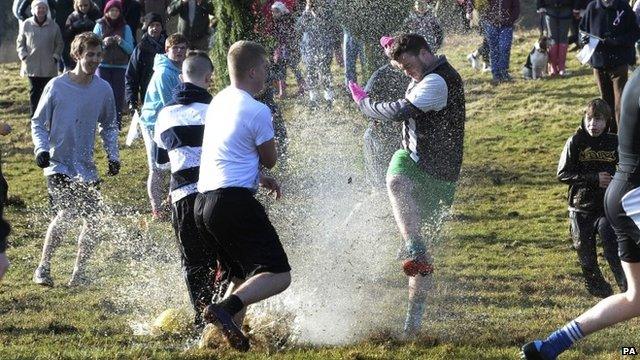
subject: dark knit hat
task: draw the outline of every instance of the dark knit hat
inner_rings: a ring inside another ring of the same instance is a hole
[[[147,27],[153,22],[159,22],[162,26],[164,30],[165,25],[163,19],[161,15],[156,13],[147,13],[144,18],[143,26],[142,31],[146,31]]]

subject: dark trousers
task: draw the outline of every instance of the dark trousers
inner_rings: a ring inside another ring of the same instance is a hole
[[[617,133],[618,126],[620,119],[620,109],[622,92],[627,81],[628,77],[628,65],[625,64],[611,69],[594,69],[594,74],[601,96],[615,113],[615,122],[611,122],[609,129],[610,132]]]
[[[115,68],[99,67],[96,73],[98,76],[108,82],[111,86],[114,95],[117,115],[117,120],[118,128],[121,129],[122,121],[122,111],[125,98],[125,75],[126,69],[119,68]]]
[[[604,251],[604,256],[616,280],[616,282],[621,291],[626,291],[626,280],[618,253],[617,236],[603,213],[591,213],[570,211],[570,215],[571,236],[573,241],[573,245],[577,252],[581,267],[582,272],[587,282],[598,283],[606,282],[598,265],[596,246],[596,234],[599,235]]]
[[[573,17],[572,19],[572,23],[569,29],[570,30],[570,34],[568,38],[568,43],[571,44],[579,45],[579,27],[580,19]]]
[[[30,111],[31,109],[30,117],[33,117],[45,86],[52,78],[50,77],[28,77],[30,85]]]
[[[215,250],[202,240],[195,223],[194,210],[194,203],[197,194],[194,193],[183,198],[172,204],[172,221],[181,254],[182,271],[188,290],[191,302],[196,312],[196,322],[200,322],[200,315],[204,307],[210,303],[213,296],[213,285],[215,273],[217,266]]]
[[[5,179],[2,172],[1,165],[0,167],[0,253],[5,252],[6,246],[6,239],[10,232],[10,226],[8,222],[4,218],[4,207],[7,201],[8,195],[8,184]]]

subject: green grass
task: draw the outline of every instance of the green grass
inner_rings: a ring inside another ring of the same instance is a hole
[[[166,306],[186,303],[178,268],[177,252],[168,225],[147,224],[146,162],[142,145],[122,149],[123,168],[119,177],[105,178],[102,191],[117,216],[107,218],[102,242],[91,264],[98,281],[87,289],[70,289],[63,285],[71,271],[74,247],[71,235],[54,258],[54,277],[59,285],[50,290],[33,285],[29,280],[38,260],[48,220],[46,190],[42,174],[33,161],[28,118],[28,83],[18,76],[17,64],[0,65],[0,81],[5,84],[0,95],[0,119],[9,122],[15,130],[2,140],[3,169],[10,185],[10,203],[6,213],[13,226],[8,253],[13,265],[0,287],[0,359],[209,359],[330,359],[514,359],[522,342],[545,335],[597,302],[583,287],[575,253],[570,247],[565,200],[566,188],[555,180],[556,163],[565,141],[579,124],[583,105],[598,94],[590,69],[580,66],[570,54],[570,78],[515,83],[491,87],[488,74],[475,73],[467,66],[465,57],[479,41],[474,36],[448,39],[444,51],[466,81],[467,118],[463,172],[445,239],[437,244],[437,290],[429,301],[423,341],[402,344],[383,334],[346,346],[291,346],[277,352],[266,341],[246,356],[227,350],[199,350],[184,339],[132,334],[131,321],[146,321]],[[363,188],[360,141],[365,122],[345,99],[330,114],[321,117],[311,116],[292,100],[283,102],[291,144],[290,167],[283,176],[290,196],[281,207],[272,204],[272,216],[286,246],[295,254],[299,247],[294,240],[304,237],[305,231],[327,232],[319,222],[311,226],[282,223],[304,215],[287,215],[292,208],[308,206],[309,190],[337,179],[344,184],[352,176],[355,185]],[[636,320],[594,334],[565,355],[562,359],[618,359],[620,345],[640,345]],[[516,76],[536,35],[522,32],[515,38],[511,71]],[[345,173],[326,181],[312,170],[325,167],[332,149],[341,161],[350,164]],[[390,286],[402,289],[402,279],[394,268],[389,270]],[[390,302],[390,311],[401,314],[405,305],[400,297]],[[104,174],[106,167],[103,151],[98,147],[98,165]],[[386,218],[379,226],[390,226]]]

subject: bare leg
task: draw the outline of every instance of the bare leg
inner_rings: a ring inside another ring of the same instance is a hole
[[[404,332],[405,336],[414,336],[421,330],[422,324],[422,319],[425,309],[425,305],[428,292],[431,288],[432,284],[432,278],[430,275],[426,276],[417,275],[419,276],[409,277],[408,283],[409,287],[409,299],[406,319],[404,326]]]
[[[640,263],[629,263],[622,261],[622,265],[628,284],[627,292],[614,295],[604,299],[576,319],[585,335],[587,335],[617,323],[625,321],[640,315],[640,295],[638,291],[640,287]]]
[[[392,175],[387,177],[387,188],[395,220],[401,235],[405,241],[405,243],[409,243],[413,238],[421,238],[421,226],[420,209],[412,194],[413,188],[413,184],[411,180],[405,176],[401,175]]]
[[[245,307],[249,305],[260,301],[275,295],[285,290],[291,284],[291,276],[289,271],[284,273],[260,273],[248,279],[238,286],[236,290],[233,291],[233,294],[240,298]]]
[[[97,226],[95,219],[83,219],[83,225],[80,233],[78,237],[78,248],[76,260],[72,276],[69,285],[81,285],[86,281],[85,277],[86,263],[92,254],[96,244],[97,244],[95,233]]]
[[[50,223],[46,234],[39,267],[41,268],[50,269],[51,259],[55,250],[60,244],[65,234],[68,230],[73,220],[73,218],[68,211],[60,210]]]

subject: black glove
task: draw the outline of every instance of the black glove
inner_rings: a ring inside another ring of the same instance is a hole
[[[118,174],[120,170],[121,165],[119,161],[108,160],[108,170],[107,175],[110,176],[114,176]]]
[[[137,109],[137,104],[132,102],[133,103],[129,103],[128,107],[129,109],[129,113],[132,118],[134,114]]]
[[[47,168],[50,164],[50,156],[49,152],[45,151],[42,151],[36,155],[36,163],[38,167],[43,168]]]
[[[620,44],[618,40],[611,38],[604,38],[602,41],[602,43],[606,46],[612,47],[619,46]]]

